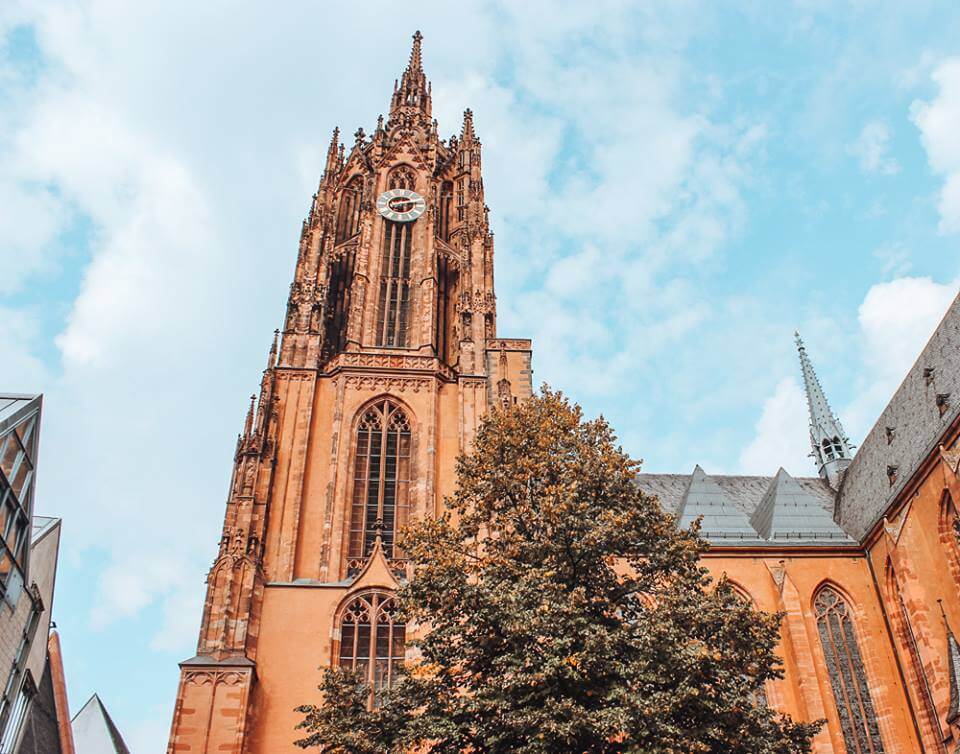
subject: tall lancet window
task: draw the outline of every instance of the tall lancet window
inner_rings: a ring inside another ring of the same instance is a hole
[[[449,241],[450,226],[452,202],[453,198],[453,184],[449,181],[444,181],[441,186],[439,197],[439,204],[436,221],[435,230],[438,237],[445,241]]]
[[[396,532],[406,524],[409,507],[410,464],[412,439],[409,419],[403,410],[389,400],[384,400],[365,409],[357,428],[349,548],[349,557],[355,570],[356,564],[369,556],[373,549],[376,537],[380,534],[385,555],[390,558],[400,556],[395,547]]]
[[[849,606],[837,590],[825,585],[817,594],[814,605],[817,617],[818,627],[847,754],[881,754],[884,750],[869,690],[869,684],[856,637]]]
[[[359,230],[362,207],[362,200],[363,178],[358,175],[352,178],[343,189],[341,193],[337,219],[335,238],[337,244],[354,236]]]
[[[410,264],[413,228],[416,222],[403,223],[385,220],[383,233],[377,330],[377,344],[381,346],[407,346],[410,298]],[[388,177],[388,190],[396,188],[414,190],[415,176],[412,170],[405,166],[399,166]]]
[[[337,657],[339,666],[356,672],[366,683],[369,689],[368,704],[371,708],[377,706],[383,690],[392,686],[403,663],[405,648],[405,623],[399,618],[395,600],[390,594],[375,591],[359,595],[351,600],[341,613],[339,625],[340,645]]]

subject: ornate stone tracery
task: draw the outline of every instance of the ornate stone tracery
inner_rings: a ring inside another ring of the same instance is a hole
[[[870,685],[868,681],[848,604],[839,592],[830,585],[825,585],[819,590],[814,601],[818,629],[846,748],[850,754],[882,754],[884,750],[870,692]]]

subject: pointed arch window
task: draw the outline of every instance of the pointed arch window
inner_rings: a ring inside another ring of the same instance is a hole
[[[414,171],[408,166],[404,165],[400,165],[392,170],[389,175],[387,183],[388,190],[395,189],[400,189],[415,190],[416,178]]]
[[[339,621],[340,645],[336,660],[339,666],[357,673],[367,685],[369,690],[368,706],[376,707],[383,691],[393,685],[403,664],[405,649],[405,624],[399,613],[395,598],[386,592],[373,591],[356,596],[346,606],[341,613]]]
[[[341,193],[336,225],[335,242],[338,244],[356,235],[359,231],[362,204],[363,182],[362,176],[357,175],[352,178],[343,189]]]
[[[838,591],[831,586],[824,586],[817,594],[814,604],[819,632],[846,749],[848,754],[882,754],[884,750],[872,701],[870,696],[868,680],[853,625],[850,607]]]
[[[380,535],[384,554],[389,558],[399,557],[395,544],[396,534],[406,523],[410,505],[409,494],[412,433],[409,419],[404,411],[390,400],[385,400],[366,408],[356,429],[354,472],[349,548],[349,559],[355,563],[361,562],[371,554],[377,535]]]
[[[413,228],[417,221],[404,223],[384,220],[383,237],[381,249],[380,284],[377,329],[377,346],[404,347],[407,343],[410,297],[410,266]],[[416,176],[410,167],[401,164],[389,174],[387,183],[388,189],[402,189],[415,190]]]
[[[840,440],[837,436],[832,438],[826,438],[822,441],[822,445],[824,452],[825,458],[828,462],[842,457],[843,453],[843,448]]]
[[[949,492],[945,490],[941,499],[939,515],[939,538],[945,550],[949,569],[955,581],[960,585],[960,518],[958,518],[957,509]]]
[[[410,262],[413,222],[403,223],[385,220],[382,246],[379,300],[379,314],[377,328],[377,344],[381,346],[396,347],[404,347],[407,343],[407,337],[410,299]]]
[[[930,751],[945,752],[943,745],[943,736],[930,685],[923,663],[919,645],[901,589],[897,573],[892,562],[888,557],[886,568],[886,574],[888,597],[894,604],[891,613],[895,633],[900,645],[906,647],[907,659],[905,664],[910,681],[908,685],[908,694],[912,691],[918,698],[920,712],[919,721],[922,741]]]
[[[436,225],[436,235],[444,241],[449,241],[451,213],[453,194],[453,184],[449,181],[444,181],[441,185],[439,196],[439,202]]]

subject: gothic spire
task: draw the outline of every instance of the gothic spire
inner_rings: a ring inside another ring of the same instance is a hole
[[[422,60],[421,45],[423,37],[418,29],[413,36],[413,42],[407,72],[414,71],[422,72]]]
[[[460,138],[460,142],[461,146],[467,146],[472,144],[477,141],[474,127],[472,110],[468,108],[463,112],[463,121]]]
[[[339,127],[336,127],[333,132],[327,155],[324,176],[326,177],[334,174],[339,168],[339,156],[340,152],[339,143]]]
[[[408,64],[398,84],[396,81],[391,104],[390,119],[393,120],[404,114],[421,116],[429,120],[431,116],[431,96],[430,87],[423,70],[421,44],[423,37],[419,30],[413,36],[413,43]]]
[[[809,430],[813,457],[817,463],[819,474],[836,489],[839,485],[842,474],[852,461],[852,447],[838,419],[831,410],[800,336],[796,331],[795,336],[804,382],[810,418]]]
[[[275,329],[271,347],[269,351],[267,365],[268,370],[276,366],[277,360],[279,329]]]
[[[251,435],[253,427],[255,405],[256,399],[256,395],[250,395],[250,403],[245,422],[243,435],[244,439],[248,439]]]

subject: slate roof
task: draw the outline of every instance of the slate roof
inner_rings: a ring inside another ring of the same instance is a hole
[[[131,754],[120,733],[97,694],[94,694],[73,718],[71,723],[74,739],[76,754]]]
[[[936,449],[944,432],[960,413],[960,295],[953,302],[921,354],[861,445],[843,478],[838,495],[836,519],[843,529],[859,540],[863,538],[887,510],[922,461]],[[888,469],[896,467],[896,480],[891,486]],[[943,415],[937,404],[939,396],[946,396]],[[892,437],[889,442],[887,428],[892,428]]]
[[[687,486],[675,516],[679,527],[688,528],[698,517],[702,517],[701,524],[701,535],[708,539],[740,542],[749,541],[756,543],[760,539],[745,513],[730,501],[715,479],[708,476],[698,464],[689,478]]]
[[[803,487],[781,467],[771,482],[762,499],[751,515],[750,523],[765,540],[831,544],[855,542],[833,520],[829,509],[808,490]]]
[[[795,545],[810,546],[832,546],[855,543],[831,519],[835,493],[822,478],[792,478],[784,470],[775,477],[708,475],[697,465],[692,474],[638,474],[637,484],[647,494],[656,496],[664,510],[673,515],[681,526],[686,526],[698,515],[704,515],[701,534],[714,545],[755,547],[759,546],[778,547]]]

